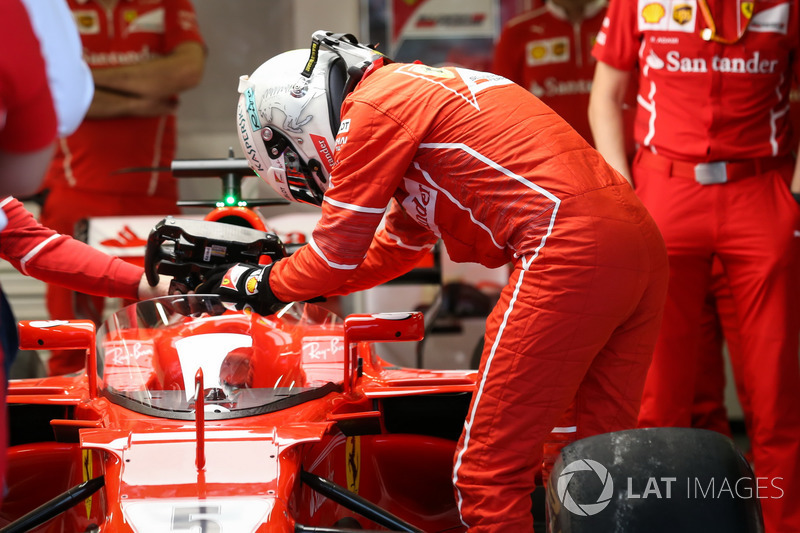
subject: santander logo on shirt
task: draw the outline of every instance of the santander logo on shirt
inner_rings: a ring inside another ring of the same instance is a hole
[[[701,73],[712,72],[719,72],[735,74],[771,74],[777,71],[779,61],[762,58],[760,52],[756,51],[748,56],[738,57],[722,57],[715,55],[709,60],[702,57],[693,57],[681,56],[680,52],[676,50],[668,51],[663,59],[651,50],[645,61],[648,67],[655,70],[664,69],[669,72]]]
[[[530,92],[539,97],[569,96],[577,94],[590,94],[592,83],[592,79],[564,80],[560,80],[554,77],[548,77],[543,80],[542,85],[535,81],[532,82],[529,88]]]

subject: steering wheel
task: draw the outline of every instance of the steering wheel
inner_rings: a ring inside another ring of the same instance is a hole
[[[265,255],[274,262],[287,256],[287,251],[279,237],[274,233],[218,222],[178,218],[169,216],[157,223],[148,237],[144,260],[145,273],[149,284],[155,287],[158,283],[160,273],[171,276],[188,290],[192,290],[204,280],[207,273],[219,266],[234,263],[242,263],[259,264]]]

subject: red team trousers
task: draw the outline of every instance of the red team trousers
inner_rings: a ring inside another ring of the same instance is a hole
[[[670,175],[657,165],[637,157],[632,174],[644,177],[637,180],[637,192],[657,222],[667,244],[670,263],[670,283],[662,328],[645,388],[639,423],[640,427],[661,426],[691,427],[693,394],[696,388],[697,362],[704,360],[701,350],[704,299],[712,282],[712,260],[719,259],[730,289],[729,297],[737,334],[730,356],[751,441],[756,476],[762,479],[759,495],[768,531],[800,531],[800,374],[798,348],[800,277],[797,269],[800,264],[800,211],[787,186],[793,170],[793,161],[789,158],[781,168],[722,184],[700,185],[688,176]]]

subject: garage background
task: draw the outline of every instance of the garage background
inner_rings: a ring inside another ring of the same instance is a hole
[[[239,76],[250,73],[266,59],[288,49],[309,47],[311,33],[319,29],[355,34],[363,42],[381,43],[379,49],[401,60],[410,60],[402,54],[434,55],[442,50],[439,44],[453,47],[452,28],[434,28],[428,35],[410,32],[403,41],[391,29],[399,27],[398,12],[413,10],[414,0],[215,0],[193,0],[209,51],[203,83],[183,94],[178,114],[178,159],[226,158],[232,148],[235,157],[242,157],[237,140],[234,117]],[[427,7],[437,13],[480,14],[483,26],[463,35],[462,41],[475,61],[485,63],[502,25],[509,17],[531,8],[534,0],[428,0]],[[433,368],[467,368],[476,344],[482,335],[484,321],[480,316],[445,320],[432,331],[425,343],[423,365]],[[437,287],[422,286],[415,289],[387,287],[351,297],[347,310],[362,312],[397,311],[427,307],[436,299]],[[20,274],[4,260],[0,265],[0,282],[7,293],[18,321],[47,318],[44,302],[44,283]],[[217,197],[221,188],[218,180],[183,178],[180,183],[181,198],[186,200]],[[384,357],[392,363],[415,367],[421,360],[415,346],[382,347]],[[21,377],[42,372],[41,360],[48,354],[23,354],[11,374]],[[503,272],[449,271],[445,268],[444,281],[464,275],[472,279],[486,278],[493,283],[504,276]],[[274,193],[256,178],[246,178],[244,184],[245,197],[275,197]],[[742,417],[728,364],[727,406],[732,420],[739,421]],[[289,207],[271,207],[268,216],[297,212],[316,213],[314,208],[295,205]],[[184,214],[203,214],[202,210],[183,209]],[[35,204],[27,203],[28,208],[35,213],[39,210]],[[429,63],[437,62],[426,57],[419,57]],[[463,59],[464,53],[451,55]]]

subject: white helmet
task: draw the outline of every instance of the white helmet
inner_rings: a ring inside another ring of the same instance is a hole
[[[249,76],[240,76],[237,112],[237,128],[241,145],[250,167],[280,195],[290,201],[321,205],[324,194],[327,189],[334,160],[334,140],[340,124],[340,109],[345,96],[355,85],[367,67],[382,54],[357,42],[351,35],[336,35],[329,32],[318,31],[313,34],[310,56],[308,49],[294,50],[280,54],[266,61]]]

